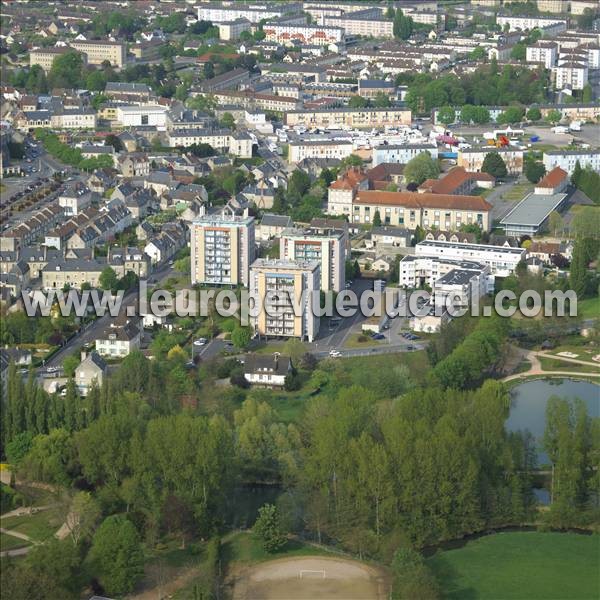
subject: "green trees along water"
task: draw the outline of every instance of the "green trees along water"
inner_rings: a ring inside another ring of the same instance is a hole
[[[552,396],[548,402],[546,410],[546,425],[543,441],[543,445],[552,465],[551,496],[551,503],[548,521],[551,525],[561,527],[571,527],[596,519],[598,515],[600,484],[600,478],[597,467],[600,456],[600,420],[589,417],[585,403],[579,399],[571,400]]]

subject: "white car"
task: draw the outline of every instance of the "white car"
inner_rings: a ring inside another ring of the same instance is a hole
[[[46,368],[46,370],[48,373],[52,373],[57,372],[61,369],[58,367],[57,367],[50,366]]]
[[[202,346],[206,344],[207,343],[207,339],[205,338],[200,338],[196,340],[192,343],[196,346]]]
[[[337,350],[333,349],[329,352],[329,356],[333,358],[340,357],[341,355],[341,353]]]

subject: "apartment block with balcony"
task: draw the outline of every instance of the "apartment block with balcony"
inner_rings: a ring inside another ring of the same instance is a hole
[[[321,277],[319,262],[278,259],[258,259],[252,265],[250,272],[250,293],[260,300],[260,308],[257,315],[253,318],[253,326],[257,335],[271,337],[296,338],[312,342],[319,331],[319,319],[312,309],[312,297],[319,294]]]
[[[225,211],[210,215],[204,215],[191,223],[191,276],[192,284],[233,285],[249,286],[249,269],[255,254],[255,217],[235,215]]]
[[[320,265],[321,276],[320,289],[324,291],[333,291],[338,292],[344,289],[345,281],[345,232],[341,230],[329,229],[320,231],[310,228],[303,229],[297,228],[288,228],[282,232],[280,240],[280,258],[301,261],[318,261]]]

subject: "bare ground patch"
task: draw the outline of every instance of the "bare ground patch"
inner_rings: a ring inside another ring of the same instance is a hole
[[[233,600],[386,600],[388,592],[388,579],[384,571],[356,561],[330,557],[311,557],[285,558],[271,561],[231,573],[232,578]]]

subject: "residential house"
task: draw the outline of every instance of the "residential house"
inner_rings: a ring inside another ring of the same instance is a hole
[[[96,351],[88,353],[82,351],[80,364],[75,368],[74,381],[81,396],[87,396],[91,387],[95,385],[100,387],[108,371],[108,367],[106,362]]]

